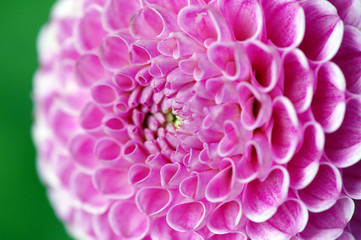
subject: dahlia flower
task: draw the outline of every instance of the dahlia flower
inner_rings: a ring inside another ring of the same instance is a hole
[[[89,240],[151,239],[156,240],[344,240],[361,239],[361,0],[99,0],[58,0],[52,12],[50,22],[42,29],[38,44],[40,64],[34,83],[35,119],[33,133],[38,152],[38,170],[57,214],[74,238]]]

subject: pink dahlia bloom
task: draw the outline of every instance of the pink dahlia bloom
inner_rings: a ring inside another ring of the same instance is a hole
[[[34,138],[38,149],[38,167],[41,178],[48,187],[49,195],[57,214],[75,238],[89,240],[151,239],[156,240],[335,240],[361,240],[361,0],[355,0],[141,0],[59,0],[53,10],[51,20],[42,30],[39,40],[40,68],[36,75],[34,88],[35,110]]]

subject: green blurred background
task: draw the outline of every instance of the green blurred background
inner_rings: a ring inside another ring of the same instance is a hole
[[[39,181],[35,168],[35,153],[30,134],[30,130],[32,122],[32,104],[31,100],[32,80],[33,75],[38,66],[36,52],[36,38],[41,27],[48,19],[51,7],[56,0],[0,0],[0,80],[1,84],[0,99],[1,108],[0,123],[0,148],[1,152],[0,177],[0,240],[65,240],[70,239],[67,235],[62,224],[56,218],[46,196],[45,189]]]

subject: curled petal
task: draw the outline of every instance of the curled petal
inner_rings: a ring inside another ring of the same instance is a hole
[[[129,168],[128,174],[129,180],[131,184],[137,187],[151,186],[155,186],[160,184],[160,179],[159,170],[155,169],[152,168],[144,164],[138,163]]]
[[[265,136],[260,133],[256,133],[253,137],[247,144],[247,149],[244,155],[236,165],[237,179],[241,182],[245,182],[243,183],[249,182],[255,179],[255,178],[264,179],[267,175],[270,169],[272,163],[270,154],[269,153],[269,144]]]
[[[101,81],[103,82],[98,82],[94,85],[92,86],[91,90],[91,94],[94,101],[96,103],[101,106],[112,106],[113,104],[117,99],[120,93],[119,92],[119,88],[114,85],[111,81]]]
[[[139,162],[145,162],[145,161],[148,156],[147,152],[142,143],[138,142],[139,141],[129,140],[123,147],[123,152],[122,152],[125,159],[129,161],[134,163]]]
[[[349,198],[340,198],[331,208],[325,211],[318,213],[310,213],[309,220],[305,229],[300,234],[301,238],[306,240],[321,239],[334,239],[341,235],[345,226],[350,220],[354,212],[355,206],[354,202]]]
[[[187,170],[181,164],[177,163],[170,163],[163,166],[160,171],[161,181],[162,186],[165,186],[173,188],[177,188],[180,183],[188,174],[187,175]]]
[[[340,69],[333,63],[329,62],[324,64],[318,69],[317,74],[317,84],[316,91],[314,95],[311,107],[315,118],[322,126],[324,129],[324,131],[328,133],[336,131],[340,126],[342,122],[345,111],[346,104],[345,103],[345,80],[343,75]]]
[[[84,134],[79,134],[72,138],[71,142],[70,143],[70,150],[71,156],[72,156],[75,163],[81,168],[88,172],[92,172],[98,164],[95,158],[93,152],[94,144],[94,139],[91,137]]]
[[[124,143],[128,140],[129,140],[129,136],[128,136],[126,127],[125,126],[126,124],[123,119],[117,116],[108,116],[103,119],[103,127],[105,132],[111,136],[112,136],[116,137],[119,142]]]
[[[280,166],[281,167],[274,167],[267,177],[264,181],[255,180],[251,182],[246,185],[242,195],[243,209],[244,214],[253,222],[263,222],[271,218],[276,212],[279,206],[284,202],[286,198],[288,193],[289,183],[289,176],[287,170]]]
[[[119,202],[114,204],[111,208],[109,212],[109,222],[112,229],[117,235],[129,239],[140,239],[146,235],[149,230],[149,220],[137,207],[135,203],[129,202]]]
[[[205,194],[206,187],[208,183],[213,177],[216,173],[216,171],[214,170],[210,170],[208,171],[198,172],[196,171],[192,172],[189,177],[183,179],[179,186],[179,191],[183,196],[194,199],[200,199],[204,198]]]
[[[181,203],[173,206],[168,212],[166,217],[168,225],[177,231],[184,232],[194,230],[201,226],[206,217],[207,210],[205,205],[201,202],[197,201],[195,202],[191,202]]]
[[[212,179],[207,185],[205,192],[205,196],[208,201],[213,202],[221,202],[225,200],[236,196],[240,194],[243,189],[243,184],[237,181],[236,176],[236,169],[234,164],[231,159],[225,159],[224,161],[229,163],[229,166],[220,171],[217,175],[215,175]]]
[[[242,82],[237,85],[237,93],[238,101],[242,109],[241,114],[241,122],[245,129],[249,130],[253,130],[267,123],[270,119],[272,112],[272,106],[271,100],[269,96],[260,92],[250,84],[247,82]]]
[[[307,110],[311,104],[313,92],[314,84],[314,78],[306,57],[305,56],[302,51],[297,49],[287,53],[283,58],[284,80],[284,95],[289,98],[294,105],[297,112],[301,113]]]
[[[89,102],[83,109],[80,115],[80,124],[82,128],[88,131],[92,132],[98,129],[101,125],[104,114],[101,109],[92,102]]]
[[[296,113],[291,102],[287,98],[283,97],[279,97],[274,100],[273,105],[273,114],[274,122],[272,130],[271,140],[271,144],[272,152],[276,162],[281,163],[287,163],[292,157],[296,149],[298,143],[299,125]]]
[[[170,71],[174,70],[177,66],[178,68],[178,61],[175,59],[163,56],[162,56],[152,59],[152,62],[149,72],[152,77],[157,78],[166,77]]]
[[[157,38],[166,37],[171,32],[175,30],[175,17],[174,15],[159,8],[149,6],[145,6],[145,7],[139,10],[131,19],[129,28],[131,35],[138,39],[151,38]]]
[[[326,135],[325,152],[328,158],[332,163],[338,167],[347,167],[352,165],[360,160],[361,152],[361,132],[359,124],[361,120],[361,100],[357,98],[352,98],[347,101],[346,107],[346,111],[345,115],[344,120],[340,128],[335,132]]]
[[[89,54],[85,54],[81,55],[75,66],[75,74],[78,84],[84,87],[88,87],[98,80],[99,80],[105,77],[105,71],[97,55],[96,55],[92,53],[87,53]]]
[[[281,240],[288,240],[292,236],[302,231],[306,226],[308,219],[308,212],[306,207],[299,200],[291,199],[283,203],[277,210],[277,211],[271,218],[264,222],[255,222],[249,221],[247,225],[247,232],[252,240],[274,239]]]
[[[252,85],[256,87],[259,91],[264,92],[269,92],[275,87],[277,82],[279,79],[281,73],[280,66],[280,62],[281,60],[278,53],[273,49],[266,45],[258,41],[254,41],[247,44],[246,49],[246,53],[249,59],[251,66],[253,70],[253,74],[251,80]]]
[[[244,142],[245,142],[251,138],[251,132],[246,130],[241,125],[230,120],[227,120],[224,124],[224,129],[225,135],[219,143],[218,148],[218,154],[222,157],[230,156],[239,154],[244,152],[245,151],[245,147]]]
[[[159,215],[162,212],[168,207],[169,207],[173,199],[172,195],[170,191],[166,189],[153,187],[146,187],[148,188],[143,188],[137,192],[136,198],[135,201],[140,211],[149,216]]]
[[[99,168],[93,176],[93,180],[94,186],[97,190],[105,196],[111,199],[126,199],[130,197],[134,194],[134,189],[130,184],[128,180],[128,172],[124,169],[118,169],[120,170],[109,168]]]
[[[262,4],[265,16],[265,20],[267,33],[267,37],[271,40],[274,45],[281,48],[293,48],[298,46],[301,42],[304,36],[305,30],[305,16],[304,12],[302,8],[298,2],[287,1],[273,0],[263,0]]]
[[[132,66],[130,67],[126,67],[122,68],[119,72],[115,73],[112,77],[113,82],[122,90],[120,91],[129,91],[133,90],[136,86],[136,75],[139,74],[137,73],[143,69],[138,66]]]
[[[53,105],[52,109],[50,111],[50,125],[55,135],[62,144],[67,144],[70,139],[70,138],[76,130],[78,126],[76,119],[73,113],[70,113],[65,107],[61,106]]]
[[[330,208],[337,200],[339,198],[342,188],[342,180],[340,172],[337,168],[330,164],[323,163],[320,166],[316,176],[310,184],[306,187],[297,191],[300,198],[311,212],[320,212]]]
[[[216,234],[223,234],[228,233],[234,230],[238,225],[241,219],[242,215],[242,206],[240,201],[236,200],[231,200],[231,201],[223,203],[213,210],[208,219],[207,226],[211,232],[215,233]]]
[[[225,0],[219,0],[218,5],[232,31],[234,36],[236,40],[241,41],[252,39],[259,38],[262,31],[263,25],[263,21],[262,10],[258,2],[253,0],[245,0],[239,1],[233,0],[229,1]]]
[[[105,6],[104,7],[102,18],[104,24],[106,28],[112,31],[118,30],[124,28],[128,28],[129,24],[134,12],[136,12],[140,7],[140,1],[115,0],[109,0],[111,1],[107,1]],[[126,11],[123,10],[126,9]]]
[[[337,14],[337,10],[332,4],[327,1],[319,0],[314,1],[301,1],[300,3],[304,10],[306,18],[306,26],[305,35],[301,44],[300,48],[310,60],[317,62],[325,62],[331,59],[337,52],[340,46],[344,29],[343,23]]]
[[[134,40],[126,33],[115,34],[109,35],[103,38],[101,43],[99,47],[99,56],[102,63],[106,68],[113,71],[121,69],[125,65],[129,64],[129,57],[130,43]]]
[[[95,214],[100,214],[105,212],[108,207],[109,202],[107,198],[106,198],[100,193],[95,188],[92,182],[91,176],[80,172],[74,172],[71,178],[70,184],[70,188],[72,192],[75,196],[78,204],[80,208],[87,212]]]
[[[324,149],[325,137],[322,129],[319,124],[310,122],[304,126],[304,136],[302,145],[298,152],[294,155],[288,164],[287,168],[290,174],[290,186],[295,189],[301,189],[307,186],[315,177],[318,171],[319,167],[319,163]]]
[[[117,141],[109,137],[105,137],[98,139],[94,147],[94,154],[98,160],[100,160],[109,164],[113,164],[118,165],[118,164],[122,165],[127,164],[125,160],[122,156],[121,153],[121,147]]]
[[[134,64],[146,64],[150,63],[151,59],[155,57],[160,55],[160,54],[157,48],[157,41],[155,40],[147,40],[149,39],[143,40],[142,39],[136,41],[131,45],[130,52],[130,61]]]
[[[244,51],[239,44],[235,43],[223,43],[217,42],[212,44],[211,44],[209,48],[207,53],[209,58],[211,62],[219,68],[227,79],[231,80],[235,80],[239,79],[241,80],[246,79],[249,75],[249,64],[247,59],[245,56]]]
[[[76,42],[80,50],[84,51],[88,51],[98,47],[100,42],[106,34],[106,32],[103,28],[101,22],[101,8],[96,5],[92,5],[84,11],[84,15],[78,23],[75,33],[76,38]]]
[[[217,30],[212,18],[208,9],[203,7],[197,6],[187,6],[180,11],[178,15],[178,24],[183,31],[188,34],[202,45],[208,46],[210,43],[214,42],[217,38]]]

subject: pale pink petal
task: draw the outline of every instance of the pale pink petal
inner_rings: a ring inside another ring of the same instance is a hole
[[[102,17],[103,22],[106,28],[112,31],[117,30],[124,28],[128,28],[129,24],[130,21],[135,11],[136,12],[140,7],[140,1],[117,0],[109,0],[111,1],[107,1],[105,6],[103,10]],[[128,9],[125,12],[124,9]]]
[[[178,231],[183,232],[194,230],[198,228],[202,224],[206,217],[207,210],[205,205],[201,202],[198,201],[194,202],[190,202],[182,203],[175,205],[168,211],[166,219],[169,226]]]
[[[128,180],[128,171],[125,169],[118,169],[120,170],[109,168],[99,168],[93,176],[93,180],[94,186],[97,190],[105,196],[111,199],[125,199],[130,198],[134,194],[134,190]]]
[[[184,196],[189,198],[196,199],[195,200],[204,198],[207,184],[216,174],[216,170],[210,170],[206,171],[200,172],[195,171],[191,173],[189,177],[183,179],[179,186],[179,192]]]
[[[215,233],[216,234],[223,234],[228,233],[232,231],[236,228],[240,221],[242,216],[242,206],[240,201],[236,200],[231,201],[220,204],[216,209],[213,210],[208,219],[207,226],[211,232]]]
[[[178,188],[178,186],[182,180],[186,177],[187,177],[187,170],[181,164],[177,163],[170,163],[163,166],[160,171],[161,180],[162,186],[165,186],[173,188]]]
[[[95,168],[98,164],[95,157],[93,153],[95,142],[93,137],[84,134],[80,134],[73,137],[70,143],[70,149],[71,157],[72,155],[74,161],[79,167],[88,172],[93,172]]]
[[[117,235],[127,239],[140,239],[146,235],[149,230],[149,220],[137,207],[135,203],[129,202],[117,202],[110,208],[109,215],[109,222],[112,229]]]
[[[77,81],[80,85],[84,87],[88,87],[95,82],[105,77],[105,71],[97,55],[90,53],[89,54],[85,54],[80,57],[76,64],[75,71]]]
[[[163,212],[165,212],[172,202],[173,201],[173,197],[170,191],[166,189],[153,187],[146,187],[148,188],[143,188],[137,192],[136,198],[135,201],[138,207],[138,209],[148,216],[153,216],[161,214]]]
[[[129,168],[128,174],[129,178],[129,182],[133,185],[137,187],[151,186],[155,186],[160,185],[160,177],[159,170],[155,169],[152,168],[144,164],[138,163]]]
[[[287,170],[282,167],[274,167],[268,176],[264,181],[255,180],[251,182],[246,185],[242,197],[243,207],[243,211],[246,216],[252,221],[257,222],[263,222],[272,217],[276,212],[279,206],[284,202],[286,198],[288,193],[289,183],[289,176]]]
[[[91,176],[80,172],[74,172],[71,178],[70,185],[71,192],[73,193],[80,208],[87,212],[95,214],[100,214],[105,212],[109,204],[109,200],[102,195],[94,186],[92,182]]]

